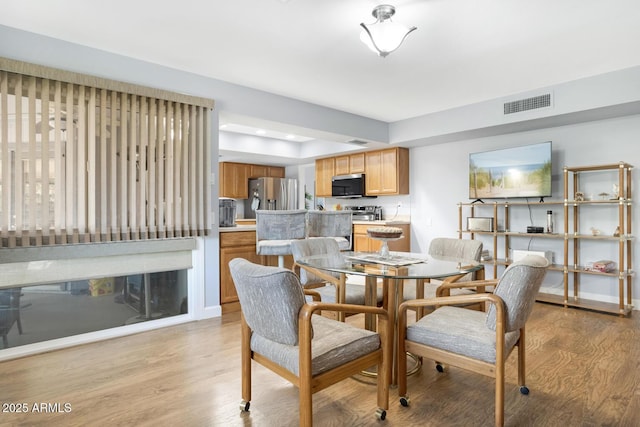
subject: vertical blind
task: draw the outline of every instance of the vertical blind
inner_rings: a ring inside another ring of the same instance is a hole
[[[154,239],[206,235],[210,229],[209,208],[210,109],[214,105],[199,105],[168,99],[108,88],[109,85],[91,85],[0,69],[0,247],[15,247],[125,240]]]

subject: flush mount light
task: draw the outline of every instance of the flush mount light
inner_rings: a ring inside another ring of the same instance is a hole
[[[374,52],[383,57],[396,50],[402,43],[409,33],[417,29],[417,27],[408,27],[399,23],[394,22],[390,19],[395,13],[395,7],[390,5],[379,5],[373,9],[372,14],[376,19],[375,23],[367,25],[363,23],[359,24],[363,29],[360,36],[361,41],[369,47]]]

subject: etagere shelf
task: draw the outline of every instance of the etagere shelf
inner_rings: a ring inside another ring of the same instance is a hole
[[[624,162],[613,164],[578,167],[565,167],[563,172],[564,182],[564,199],[560,201],[502,201],[489,204],[465,203],[458,203],[459,216],[458,233],[460,239],[467,235],[472,239],[480,235],[490,236],[491,242],[487,249],[492,250],[492,259],[484,261],[485,265],[493,266],[493,276],[498,277],[498,266],[507,266],[514,261],[510,258],[512,239],[525,237],[529,238],[554,239],[562,242],[562,263],[553,263],[548,270],[561,272],[563,277],[563,295],[539,293],[537,300],[569,307],[577,307],[626,316],[632,312],[632,281],[634,273],[632,267],[632,203],[631,176],[632,166]],[[562,219],[557,221],[563,228],[552,233],[529,233],[510,230],[510,212],[521,207],[540,209],[552,209],[553,206],[562,207]],[[588,269],[581,262],[581,244],[594,245],[606,242],[617,244],[617,269],[605,272]],[[584,201],[580,178],[587,173],[608,172],[617,176],[614,183],[619,192],[606,199]],[[617,303],[582,298],[580,290],[582,274],[617,281]],[[616,232],[610,235],[598,234],[590,234],[580,227],[580,212],[597,207],[605,209],[609,218],[615,213]],[[491,230],[469,230],[463,222],[464,218],[480,218],[479,212],[485,213],[489,211],[492,224]],[[496,258],[499,253],[504,254],[504,258]]]

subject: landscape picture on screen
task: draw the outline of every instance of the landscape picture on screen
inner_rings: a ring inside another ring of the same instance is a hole
[[[496,198],[510,198],[547,197],[551,196],[551,141],[542,143],[477,153],[470,153],[469,158],[469,198],[477,200]]]

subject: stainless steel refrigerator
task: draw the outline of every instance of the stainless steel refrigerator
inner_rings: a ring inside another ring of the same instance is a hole
[[[290,210],[299,209],[298,204],[298,191],[296,179],[263,177],[265,178],[249,179],[249,198],[245,200],[244,213],[245,218],[256,218],[255,210]]]

